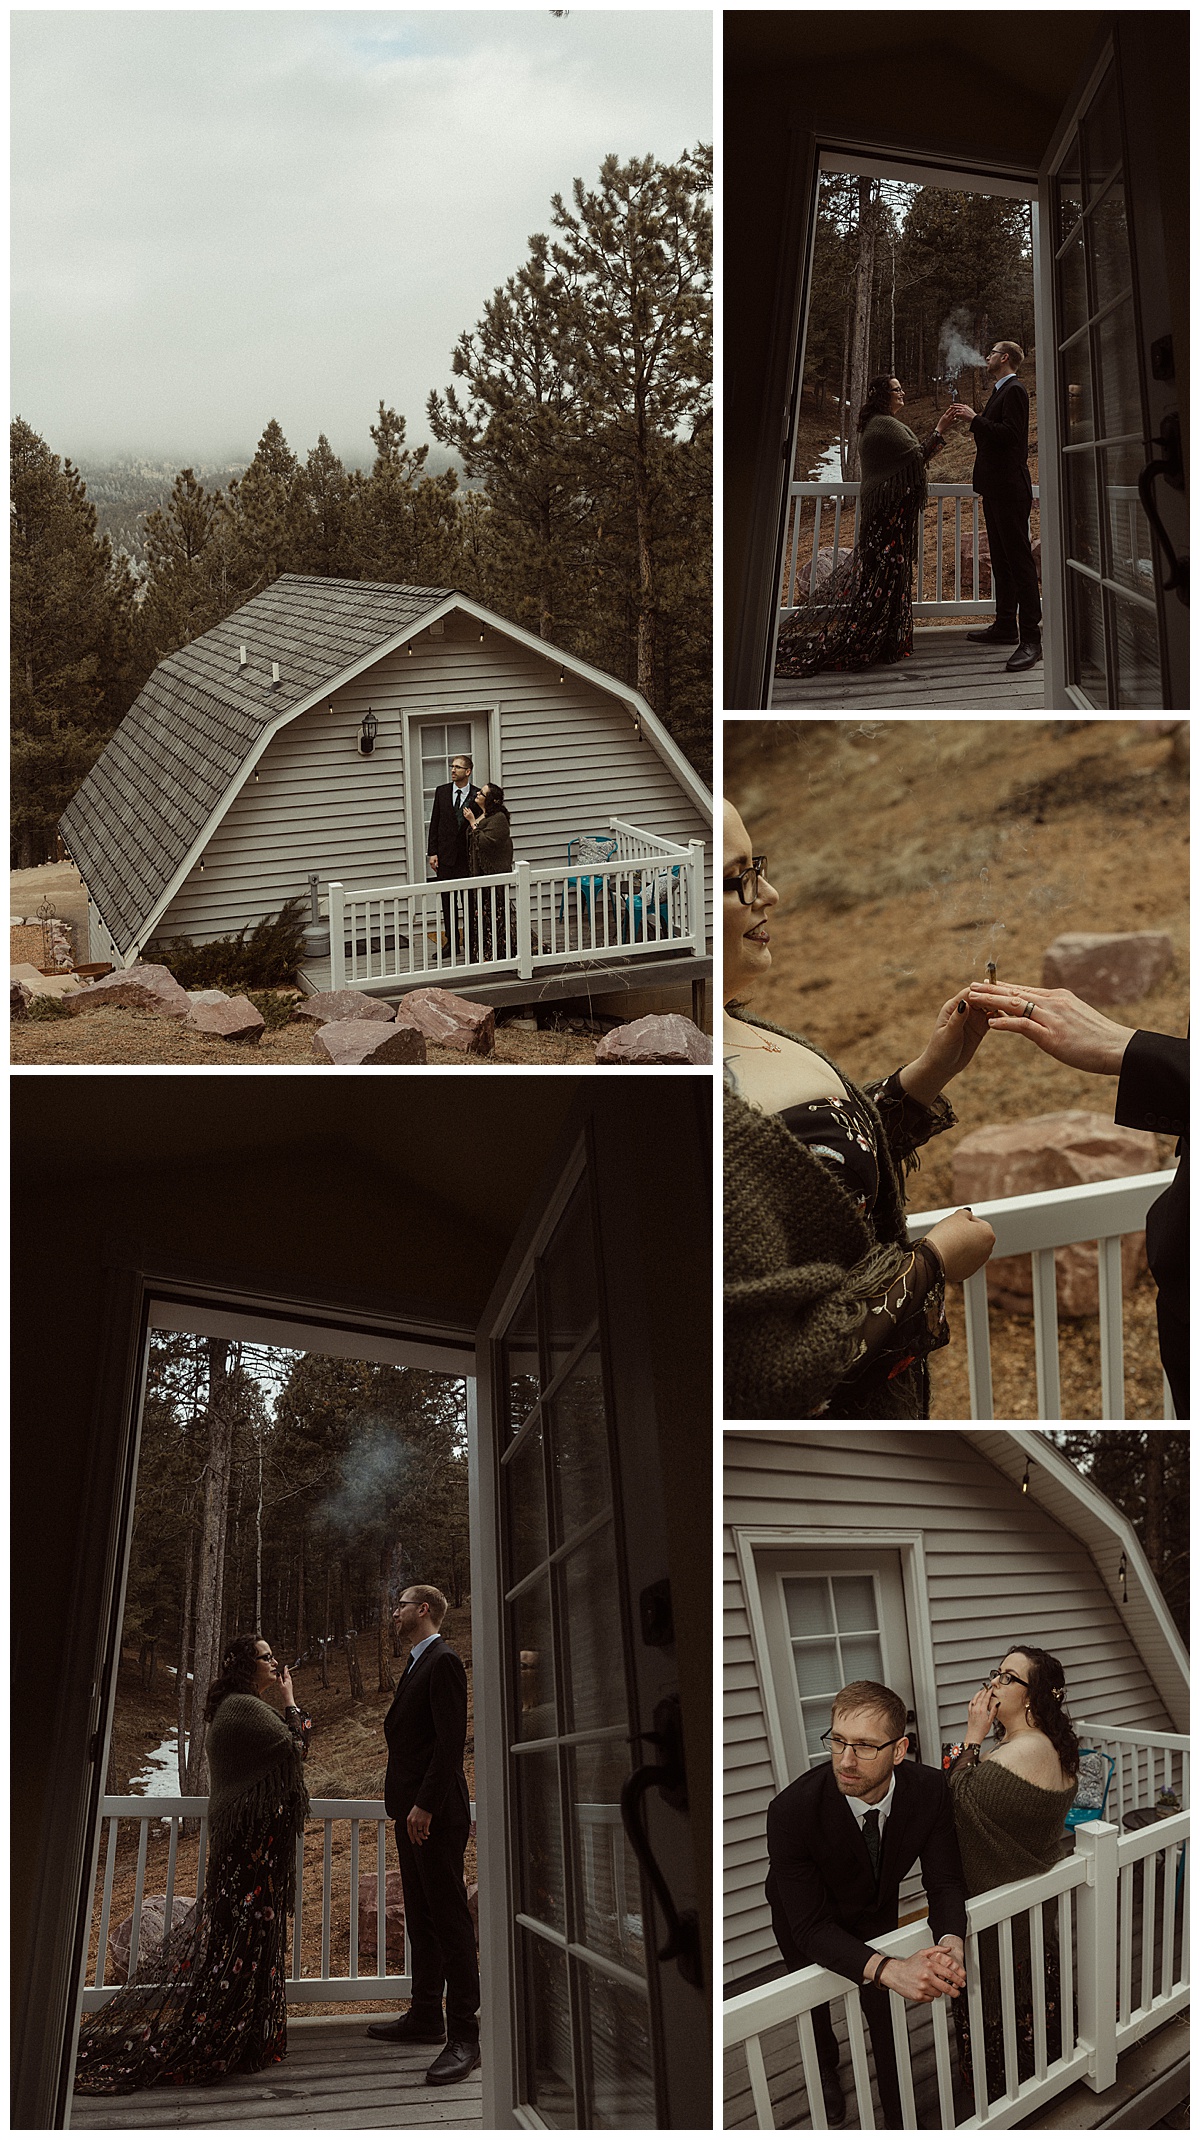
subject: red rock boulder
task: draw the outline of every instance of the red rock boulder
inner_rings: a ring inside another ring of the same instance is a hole
[[[345,1019],[323,1026],[314,1038],[312,1053],[316,1060],[342,1066],[383,1066],[394,1063],[427,1063],[427,1051],[422,1035],[412,1026],[399,1027],[389,1021]]]
[[[108,1005],[142,1009],[166,1016],[186,1020],[192,1008],[192,1000],[164,965],[138,963],[127,969],[115,971],[64,999],[73,1015]]]
[[[713,1041],[691,1020],[678,1013],[649,1015],[613,1029],[596,1044],[595,1057],[597,1064],[624,1065],[670,1064],[674,1065],[711,1064],[713,1060]]]
[[[986,1127],[965,1136],[953,1154],[952,1193],[955,1206],[1156,1171],[1160,1163],[1154,1134],[1116,1126],[1105,1116],[1083,1110],[1068,1110],[1008,1124]],[[1070,1316],[1095,1315],[1098,1311],[1098,1254],[1095,1242],[1071,1245],[1056,1251],[1056,1273],[1059,1314]],[[995,1258],[987,1265],[989,1298],[1007,1312],[1032,1312],[1032,1263],[1029,1255]],[[1145,1236],[1141,1233],[1124,1237],[1122,1248],[1123,1289],[1127,1292],[1145,1261]]]
[[[321,1025],[348,1019],[391,1022],[394,1014],[393,1006],[371,997],[356,989],[344,988],[339,990],[323,991],[296,1001],[290,1016],[296,1020],[309,1020]]]
[[[247,997],[240,996],[216,1001],[201,1002],[193,999],[188,1021],[190,1027],[202,1033],[234,1042],[257,1044],[265,1028],[265,1019]]]
[[[484,1056],[493,1054],[495,1047],[495,1020],[493,1008],[470,1001],[445,988],[431,987],[408,992],[396,1006],[395,1020],[397,1027],[408,1027],[421,1034],[426,1041],[439,1046]]]
[[[385,1954],[376,1973],[402,1973],[404,1961],[404,1909],[402,1879],[399,1870],[388,1870],[385,1875]],[[360,1873],[358,1895],[359,1970],[373,1961],[377,1954],[378,1878],[376,1874]]]
[[[144,1895],[139,1930],[138,1966],[152,1967],[160,1959],[164,1932],[166,1894]],[[130,1980],[129,1967],[133,1920],[131,1914],[123,1919],[108,1936],[108,1980],[123,1983]],[[177,1930],[195,1908],[195,1897],[176,1895],[172,1899],[172,1931]],[[136,1970],[131,1980],[138,1980]]]
[[[1103,934],[1072,931],[1059,936],[1044,952],[1042,986],[1067,988],[1092,1005],[1135,1001],[1145,996],[1170,969],[1173,963],[1172,938],[1165,932],[1139,931]]]

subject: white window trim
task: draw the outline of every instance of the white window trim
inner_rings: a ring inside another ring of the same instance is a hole
[[[756,1553],[761,1550],[785,1548],[855,1550],[898,1550],[908,1623],[917,1728],[927,1759],[930,1749],[940,1749],[940,1730],[923,1535],[920,1530],[792,1526],[734,1526],[733,1539],[745,1603],[771,1761],[777,1792],[793,1780],[789,1772],[777,1693],[773,1683]]]

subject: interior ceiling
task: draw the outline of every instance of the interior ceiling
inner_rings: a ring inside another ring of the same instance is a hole
[[[991,11],[979,15],[926,11],[912,13],[796,10],[731,12],[723,18],[726,68],[762,69],[792,66],[806,70],[834,65],[840,70],[897,57],[909,62],[924,50],[937,53],[943,64],[950,55],[1006,80],[1040,103],[1064,104],[1098,35],[1113,19],[1111,12],[1089,11],[1004,12],[1002,19]]]
[[[576,1075],[527,1073],[518,1076],[473,1069],[443,1074],[263,1077],[260,1073],[191,1077],[26,1077],[13,1081],[11,1164],[39,1184],[95,1171],[201,1167],[246,1155],[321,1155],[339,1151],[368,1162],[373,1170],[460,1213],[478,1212],[481,1190],[486,1196],[490,1233],[512,1238],[582,1081]]]

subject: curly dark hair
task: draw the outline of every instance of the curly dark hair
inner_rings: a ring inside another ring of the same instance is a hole
[[[256,1633],[237,1636],[231,1640],[222,1657],[220,1674],[209,1686],[205,1702],[204,1715],[206,1721],[211,1721],[222,1701],[232,1693],[255,1693],[258,1659],[257,1645],[264,1637]]]
[[[1034,1723],[1050,1741],[1056,1751],[1065,1775],[1078,1776],[1080,1743],[1066,1708],[1066,1690],[1064,1669],[1059,1659],[1041,1648],[1019,1639],[1009,1643],[1004,1654],[1019,1652],[1030,1664],[1030,1682],[1026,1698]]]
[[[890,414],[893,374],[878,374],[868,382],[865,401],[859,413],[857,427],[860,433],[873,416]]]
[[[488,782],[482,792],[484,815],[501,814],[507,817],[511,814],[505,802],[503,788]]]

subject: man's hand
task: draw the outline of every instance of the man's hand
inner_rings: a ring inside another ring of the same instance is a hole
[[[427,858],[428,862],[428,867],[432,875],[436,877],[438,870],[438,860],[436,856],[432,855]]]
[[[977,413],[972,406],[961,403],[957,403],[951,406],[949,413],[960,421],[971,421]]]
[[[422,1844],[429,1838],[432,1815],[418,1806],[413,1806],[407,1818],[407,1829],[410,1840],[416,1847]]]
[[[973,1009],[987,1014],[992,1031],[1017,1032],[1053,1058],[1069,1066],[1089,1073],[1119,1075],[1125,1050],[1135,1031],[1117,1024],[1068,990],[1006,985],[973,984],[967,993]],[[1031,1015],[1025,1015],[1026,1005],[1031,1006]]]
[[[906,1960],[889,1958],[883,1972],[885,1989],[894,1991],[914,2003],[931,2003],[941,1997],[950,1996],[965,1985],[965,1971],[952,1953],[942,1947],[935,1946],[920,1951]]]

